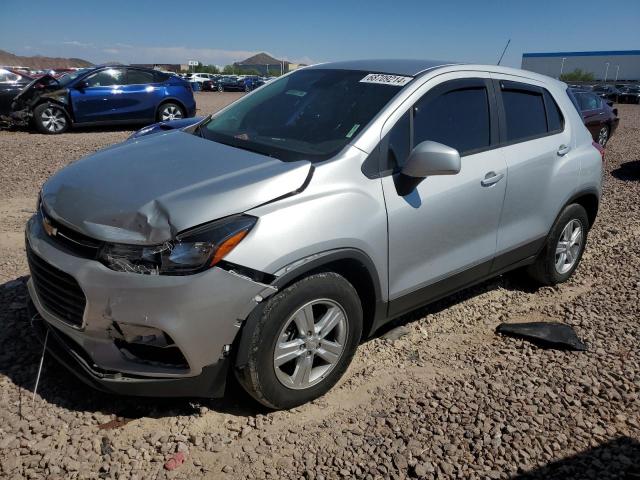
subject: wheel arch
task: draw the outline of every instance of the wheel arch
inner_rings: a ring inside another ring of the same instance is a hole
[[[297,281],[316,273],[330,271],[342,276],[353,285],[360,299],[363,310],[363,326],[362,339],[369,337],[381,323],[382,319],[386,316],[386,302],[383,301],[378,273],[372,260],[363,252],[357,249],[348,248],[329,251],[310,256],[293,263],[293,268],[278,276],[271,284],[281,291]],[[236,367],[241,367],[246,364],[249,352],[249,336],[243,333],[252,330],[262,313],[267,301],[263,301],[254,309],[243,324],[238,341],[234,363]]]
[[[42,97],[36,101],[30,109],[33,114],[36,108],[43,104],[52,105],[58,107],[62,109],[71,125],[73,125],[74,121],[70,105],[55,100],[47,97]]]
[[[579,204],[586,210],[589,223],[589,228],[591,228],[595,222],[599,207],[599,199],[598,192],[594,189],[586,189],[574,194],[561,210],[558,215],[570,204]]]

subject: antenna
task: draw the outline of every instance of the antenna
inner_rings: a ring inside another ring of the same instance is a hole
[[[497,65],[501,65],[500,64],[508,47],[510,43],[511,39],[508,39],[507,43],[506,44],[498,62]]]

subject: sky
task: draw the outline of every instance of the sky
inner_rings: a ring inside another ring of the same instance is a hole
[[[262,51],[293,62],[314,63],[338,60],[373,58],[417,58],[495,64],[509,38],[511,42],[502,65],[520,67],[522,52],[536,52],[640,49],[640,0],[619,0],[610,5],[594,0],[539,0],[535,1],[513,0],[384,1],[326,0],[318,2],[279,0],[271,1],[259,0],[190,2],[182,0],[80,0],[0,0],[0,49],[20,55],[39,55],[83,58],[95,63],[118,61],[125,63],[185,63],[192,59],[207,64],[226,65]]]

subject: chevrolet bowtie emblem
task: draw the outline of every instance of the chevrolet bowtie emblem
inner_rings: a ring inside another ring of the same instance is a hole
[[[54,227],[47,218],[43,218],[43,225],[44,229],[48,236],[55,236],[57,233],[57,228]]]

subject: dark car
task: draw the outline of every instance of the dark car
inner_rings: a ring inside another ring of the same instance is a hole
[[[56,79],[48,74],[31,82],[14,98],[11,108],[11,117],[14,123],[26,125],[31,121],[40,132],[50,134],[62,133],[72,126],[108,125],[146,123],[192,117],[195,113],[196,107],[192,89],[188,82],[174,75],[150,69],[118,65],[97,67],[75,71]]]
[[[570,96],[576,107],[580,111],[585,125],[590,132],[593,139],[603,147],[607,144],[608,140],[615,131],[619,123],[618,112],[617,108],[612,108],[612,102],[604,100],[593,92],[584,90],[570,89]]]
[[[235,76],[224,76],[217,79],[216,78],[215,85],[219,92],[228,91],[246,91],[246,87],[243,79]]]
[[[249,92],[261,86],[265,83],[260,77],[256,76],[248,76],[243,79],[245,88],[245,91]]]
[[[201,91],[214,91],[215,89],[214,82],[211,80],[205,80],[201,82],[200,83]]]
[[[23,73],[12,69],[4,68],[0,68],[0,116],[5,116],[10,114],[11,110],[11,104],[15,96],[26,86],[33,81],[33,78]]]
[[[618,102],[618,99],[621,92],[613,85],[598,85],[592,88],[592,92],[601,97],[614,102]]]
[[[640,85],[628,85],[630,86],[623,87],[620,91],[618,102],[621,103],[627,103],[640,104]]]

